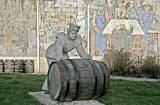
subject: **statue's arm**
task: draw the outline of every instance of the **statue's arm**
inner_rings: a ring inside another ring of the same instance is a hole
[[[82,44],[82,39],[81,38],[79,39],[78,40],[76,49],[79,56],[84,59],[91,59],[92,58],[91,55],[86,53]]]

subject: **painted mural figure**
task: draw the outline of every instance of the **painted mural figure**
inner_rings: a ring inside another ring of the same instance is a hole
[[[128,19],[137,19],[138,17],[136,11],[135,5],[135,1],[133,0],[132,0],[129,2],[129,6],[127,10],[127,13],[128,17],[127,15]]]
[[[115,17],[115,10],[116,4],[116,0],[107,0],[107,9],[109,17],[109,19],[114,19]]]
[[[106,52],[107,48],[106,50],[107,44],[106,46],[107,42],[106,43],[107,39],[106,35],[102,34],[103,31],[105,27],[104,27],[107,21],[106,21],[108,17],[108,14],[106,10],[101,6],[100,7],[99,5],[98,10],[97,9],[94,13],[93,25],[96,26],[95,39],[95,55],[100,55],[98,54],[102,55],[102,52]]]
[[[32,48],[36,47],[37,41],[37,37],[36,30],[37,29],[33,28],[30,33],[31,38],[32,42],[31,40],[31,46]]]
[[[79,31],[79,33],[81,36],[85,36],[86,34],[86,30],[87,26],[86,28],[87,19],[86,12],[84,8],[85,7],[80,7],[82,8],[77,8],[77,10],[75,12],[76,24],[80,26],[81,27]]]
[[[115,11],[116,16],[114,17],[117,19],[126,19],[127,13],[127,11],[124,5],[124,1],[122,0],[120,0],[117,2],[118,6]]]
[[[5,26],[7,27],[4,27],[2,35],[3,33],[4,37],[4,45],[8,47],[12,46],[11,45],[11,38],[12,32],[10,28],[8,27],[10,26]]]
[[[54,61],[66,59],[69,59],[69,55],[68,54],[71,50],[76,49],[80,57],[84,59],[90,59],[92,58],[91,55],[86,53],[83,47],[82,43],[82,39],[79,35],[78,37],[77,35],[79,31],[80,27],[74,24],[70,24],[70,25],[67,31],[67,34],[66,34],[63,32],[58,33],[58,35],[56,37],[56,41],[48,47],[46,51],[46,55],[48,66]],[[43,85],[42,90],[48,90],[47,83],[47,79],[46,79]]]
[[[142,27],[145,34],[146,35],[142,36],[142,41],[144,49],[146,47],[148,46],[145,46],[145,44],[149,29],[150,30],[152,30],[151,26],[154,22],[155,24],[156,19],[155,15],[151,10],[152,6],[149,4],[145,4],[144,6],[145,10],[140,13],[139,17],[140,23]],[[151,42],[149,45],[149,50],[152,50],[153,46],[153,45]]]
[[[136,12],[137,16],[139,16],[140,15],[143,10],[144,12],[144,8],[142,4],[143,4],[143,0],[139,0],[137,1]]]
[[[131,27],[128,31],[126,28],[124,24],[120,24],[120,29],[114,29],[112,33],[112,47],[115,49],[124,49],[125,51],[129,51],[132,39],[131,34],[133,31],[133,27]]]
[[[32,45],[30,48],[28,44],[32,43],[31,37],[29,37],[31,29],[31,27],[35,27],[36,25],[36,15],[35,6],[33,2],[37,1],[35,0],[1,0],[0,21],[1,19],[0,25],[2,26],[2,30],[3,38],[1,41],[2,45],[0,53],[1,56],[8,57],[8,56],[19,57],[23,56],[23,57],[27,56],[28,57],[33,56],[31,57],[36,57],[36,49],[32,49]],[[37,43],[33,43],[36,44],[33,46],[36,46]],[[36,34],[35,32],[34,34]],[[5,2],[6,1],[8,2]]]

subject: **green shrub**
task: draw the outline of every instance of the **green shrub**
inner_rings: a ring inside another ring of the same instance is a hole
[[[141,77],[141,68],[143,64],[144,60],[143,61],[143,56],[139,55],[133,55],[131,56],[132,62],[130,71],[130,75],[134,77]]]
[[[112,75],[116,74],[117,75],[126,75],[131,71],[129,71],[131,67],[132,61],[130,59],[130,54],[126,52],[125,52],[122,50],[115,50],[113,51],[112,51],[109,53],[105,55],[104,54],[103,62],[106,63],[106,64]]]
[[[138,54],[136,55],[131,53],[125,52],[122,50],[114,50],[104,55],[103,62],[106,64],[112,75],[125,76],[139,77],[154,78],[160,78],[160,61],[159,57],[155,56],[148,56],[144,58],[143,54]]]
[[[141,68],[141,72],[146,75],[150,77],[151,78],[160,78],[160,67],[156,62],[156,58],[158,57],[154,56],[147,56],[144,60],[144,62]]]

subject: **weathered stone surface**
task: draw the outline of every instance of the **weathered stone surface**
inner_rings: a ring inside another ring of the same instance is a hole
[[[95,100],[91,100],[79,101],[66,102],[60,103],[62,102],[53,101],[48,94],[44,94],[44,92],[43,91],[39,92],[29,92],[28,94],[32,96],[38,101],[42,104],[47,105],[105,105]]]

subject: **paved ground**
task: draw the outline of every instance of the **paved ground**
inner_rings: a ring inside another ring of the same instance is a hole
[[[111,76],[111,79],[120,79],[124,80],[137,81],[154,81],[152,82],[156,81],[160,81],[160,79],[155,79],[141,78],[137,78],[129,77],[115,76]]]
[[[116,76],[110,76],[112,80],[113,79],[120,79],[124,80],[137,81],[160,81],[160,79],[156,79],[142,78],[138,78],[130,77]],[[43,75],[47,75],[47,73],[33,73],[31,74]]]
[[[29,92],[28,94],[32,96],[38,101],[42,104],[47,105],[105,105],[95,100],[89,100],[83,101],[79,101],[65,102],[61,103],[56,101],[53,101],[48,94],[45,94],[45,96],[43,91],[39,92]]]
[[[124,80],[137,81],[160,81],[160,79],[156,79],[142,78],[138,78],[130,77],[116,76],[110,76],[112,80],[113,79],[120,79]],[[37,73],[35,74],[41,75],[47,75],[47,73]],[[36,73],[32,73],[34,74]]]

